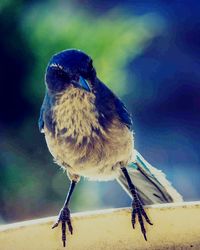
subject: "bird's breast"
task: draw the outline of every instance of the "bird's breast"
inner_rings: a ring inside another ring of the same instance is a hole
[[[58,97],[53,108],[53,118],[55,125],[55,133],[53,134],[45,127],[45,136],[48,147],[55,160],[60,166],[65,167],[71,173],[95,179],[106,179],[115,178],[116,173],[115,169],[121,164],[126,164],[132,159],[133,145],[133,136],[131,131],[126,126],[121,123],[117,117],[112,118],[105,128],[99,122],[99,117],[103,115],[99,113],[95,106],[95,98],[94,94],[79,89],[71,88],[65,93]]]

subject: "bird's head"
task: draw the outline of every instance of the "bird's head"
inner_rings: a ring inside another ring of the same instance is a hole
[[[70,86],[73,86],[77,88],[81,88],[87,91],[92,92],[92,86],[94,83],[96,76],[96,72],[92,64],[92,59],[87,55],[79,50],[73,49],[69,49],[56,54],[51,58],[46,70],[45,78],[47,87],[50,91],[57,92],[61,92],[65,90]]]

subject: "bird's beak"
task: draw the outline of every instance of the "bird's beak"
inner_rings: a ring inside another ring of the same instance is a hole
[[[80,76],[79,79],[78,85],[85,90],[89,92],[91,92],[91,89],[88,82],[87,81],[87,80]]]

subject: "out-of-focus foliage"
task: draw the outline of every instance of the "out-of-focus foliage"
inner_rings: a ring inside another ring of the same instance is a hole
[[[121,10],[115,9],[106,14],[102,17],[94,16],[90,13],[81,11],[63,3],[59,5],[55,2],[50,4],[40,4],[34,6],[25,13],[23,20],[23,30],[26,38],[32,50],[36,62],[34,66],[33,71],[28,80],[31,94],[33,101],[37,98],[43,96],[43,90],[41,90],[43,79],[45,68],[50,57],[57,52],[69,48],[77,48],[83,50],[93,58],[99,77],[115,90],[118,94],[122,95],[127,92],[126,77],[126,73],[125,68],[128,62],[135,56],[140,53],[150,39],[159,31],[160,27],[157,23],[155,26],[155,19],[153,15],[145,15],[141,17],[127,17]],[[38,87],[34,87],[37,81]]]
[[[53,162],[44,140],[43,135],[39,133],[37,126],[38,115],[44,92],[44,75],[46,66],[51,56],[58,51],[73,47],[81,49],[89,54],[93,58],[99,77],[103,81],[123,99],[133,114],[136,137],[136,146],[142,154],[156,166],[164,170],[179,190],[188,200],[200,198],[198,174],[200,161],[199,157],[200,95],[200,64],[197,55],[199,51],[199,4],[195,2],[177,1],[152,0],[148,1],[122,1],[118,0],[104,1],[94,0],[54,1],[50,0],[42,1],[9,0],[0,2],[0,48],[1,52],[0,69],[0,80],[1,84],[0,101],[0,221],[11,221],[51,215],[56,213],[62,205],[69,184],[66,177]],[[73,211],[106,207],[129,205],[129,199],[116,183],[90,183],[83,180],[76,189],[71,205]]]

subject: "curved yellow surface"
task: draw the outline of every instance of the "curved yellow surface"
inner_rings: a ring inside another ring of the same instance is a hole
[[[152,226],[146,224],[148,242],[144,241],[138,222],[135,230],[132,229],[131,222],[131,216],[129,208],[116,209],[73,214],[72,219],[74,230],[74,235],[67,235],[67,245],[65,249],[70,250],[109,250],[113,249],[118,250],[126,250],[149,249],[153,250],[160,249],[200,249],[200,202],[190,202],[186,203],[147,206],[146,210],[151,220],[155,224]],[[60,227],[52,230],[51,226],[57,217],[55,217],[41,219],[23,222],[0,226],[0,250],[63,250],[61,239],[61,232]]]

